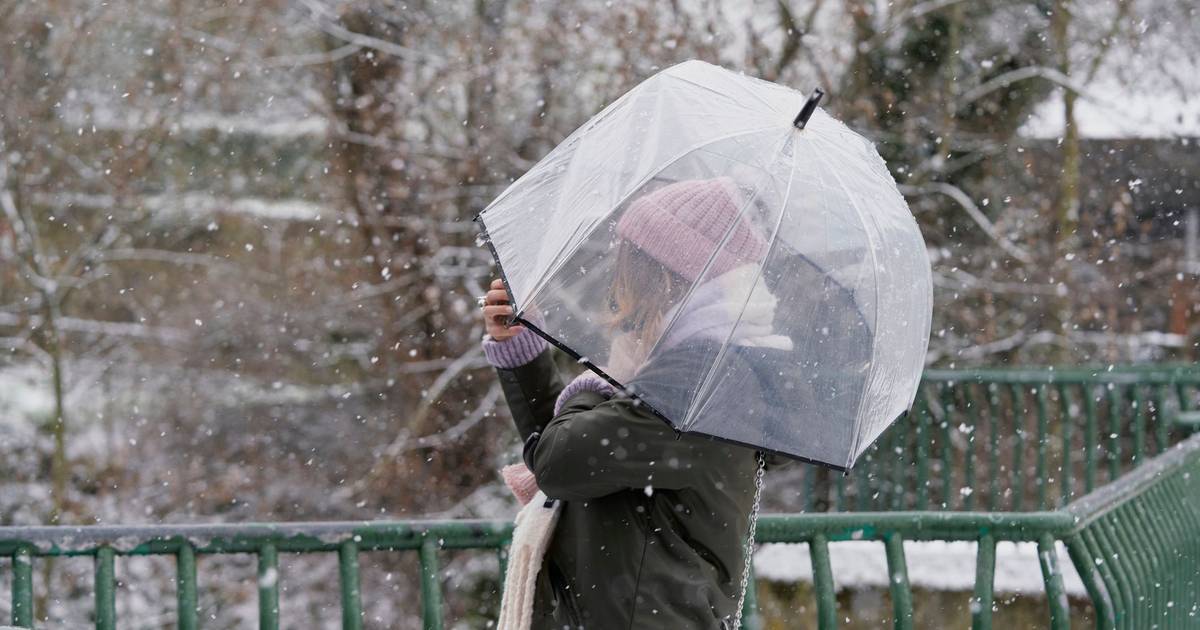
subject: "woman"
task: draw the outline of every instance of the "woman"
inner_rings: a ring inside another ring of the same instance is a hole
[[[495,367],[524,446],[524,460],[533,478],[524,482],[505,472],[514,490],[532,482],[561,506],[537,581],[531,609],[533,628],[730,628],[741,592],[745,543],[754,495],[757,458],[752,450],[673,430],[638,401],[617,393],[607,381],[588,371],[563,387],[546,342],[524,327],[502,325],[513,313],[501,281],[493,281],[483,309],[489,338],[484,341],[486,356]],[[790,340],[769,334],[775,301],[764,290],[745,296],[755,268],[768,249],[760,233],[741,215],[735,187],[726,180],[684,180],[634,200],[617,224],[620,250],[610,294],[611,324],[618,330],[605,371],[635,392],[645,383],[655,383],[655,407],[669,415],[684,409],[693,393],[679,374],[697,374],[723,346],[790,347]],[[740,400],[715,401],[731,419],[750,417],[762,393],[749,386]],[[681,314],[678,305],[688,288],[700,278],[714,278],[697,285]]]

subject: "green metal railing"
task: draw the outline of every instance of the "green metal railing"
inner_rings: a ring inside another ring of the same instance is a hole
[[[804,469],[802,482],[805,512],[844,511],[952,510],[1020,511],[1054,509],[1116,478],[1200,428],[1200,368],[1192,366],[1164,367],[1123,366],[1114,368],[927,370],[911,413],[881,435],[848,476],[810,467]]]
[[[35,558],[91,556],[94,564],[94,616],[96,629],[111,630],[117,627],[115,563],[118,556],[174,556],[176,568],[177,613],[179,630],[198,629],[197,558],[208,555],[256,554],[259,628],[271,630],[279,628],[280,612],[279,554],[337,554],[343,629],[362,629],[362,602],[358,563],[361,552],[408,551],[418,554],[420,568],[421,615],[425,629],[443,628],[439,551],[450,549],[493,549],[499,556],[502,573],[506,566],[506,548],[511,536],[511,522],[458,520],[445,521],[286,523],[108,527],[0,527],[0,555],[12,558],[12,625],[33,628],[33,563]]]
[[[1051,629],[1058,630],[1070,627],[1069,608],[1055,545],[1063,543],[1089,594],[1099,629],[1196,627],[1200,620],[1200,435],[1195,435],[1119,480],[1098,489],[1059,510],[1023,513],[915,512],[767,515],[760,520],[757,537],[759,543],[806,543],[812,560],[819,628],[834,629],[846,611],[838,611],[828,545],[840,541],[882,541],[887,558],[894,627],[901,630],[913,628],[913,594],[908,575],[904,541],[974,541],[978,546],[972,607],[973,629],[991,629],[997,541],[1026,541],[1037,543]],[[94,559],[95,627],[101,629],[116,628],[114,564],[119,556],[170,555],[176,559],[179,628],[197,629],[197,556],[251,552],[258,557],[259,628],[278,628],[280,613],[278,560],[281,553],[315,553],[338,554],[342,628],[359,629],[363,624],[358,558],[361,553],[386,550],[416,551],[420,564],[421,617],[426,629],[444,628],[438,558],[442,549],[481,548],[499,552],[501,575],[505,566],[504,549],[512,533],[508,522],[458,521],[134,527],[58,527],[0,528],[0,555],[12,558],[12,624],[33,627],[33,563],[37,557],[87,555]],[[754,587],[747,596],[748,627],[758,624]]]
[[[885,544],[895,629],[913,629],[913,600],[903,547],[903,541],[969,541],[977,543],[976,575],[971,608],[973,629],[991,629],[997,541],[1036,542],[1045,590],[1049,627],[1058,630],[1070,627],[1069,609],[1056,550],[1057,543],[1064,544],[1092,602],[1098,629],[1200,628],[1200,436],[1196,434],[1117,481],[1104,486],[1055,511],[1016,513],[944,512],[887,512],[765,516],[758,525],[758,542],[807,543],[812,563],[820,629],[837,628],[838,616],[828,545],[835,541],[874,540]]]

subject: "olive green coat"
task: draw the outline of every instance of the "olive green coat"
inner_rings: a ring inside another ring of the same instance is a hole
[[[525,459],[547,497],[563,500],[562,512],[539,577],[534,609],[534,628],[584,628],[594,630],[637,628],[718,629],[729,623],[739,597],[745,542],[753,499],[756,462],[754,451],[693,435],[679,434],[638,402],[621,395],[608,399],[590,390],[575,394],[554,417],[554,404],[563,386],[548,349],[531,362],[514,369],[498,369],[500,380],[518,430],[525,443]],[[633,382],[669,383],[678,369],[696,371],[697,363],[711,348],[684,348],[646,365]],[[756,392],[746,392],[744,401],[727,401],[733,419],[748,412],[745,400],[755,400]]]

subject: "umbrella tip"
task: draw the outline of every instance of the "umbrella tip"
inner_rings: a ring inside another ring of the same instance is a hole
[[[819,87],[814,89],[803,106],[801,110],[794,120],[793,125],[798,129],[804,129],[822,97],[826,93]]]

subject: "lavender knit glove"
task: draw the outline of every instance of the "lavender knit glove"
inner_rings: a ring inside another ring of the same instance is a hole
[[[487,336],[483,341],[483,349],[488,362],[494,367],[506,369],[514,369],[532,361],[548,347],[548,342],[526,328],[512,337],[503,341],[496,341]]]
[[[612,396],[617,392],[611,384],[595,373],[588,371],[578,376],[562,390],[556,401],[553,414],[557,416],[570,398],[579,393],[586,391],[596,392],[607,398]]]

